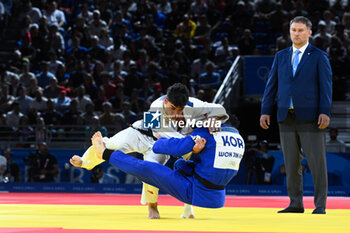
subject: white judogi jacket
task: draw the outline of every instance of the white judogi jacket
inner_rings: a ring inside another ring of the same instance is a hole
[[[197,120],[203,121],[209,118],[215,117],[221,121],[221,123],[225,123],[229,117],[225,109],[222,105],[218,104],[205,102],[195,98],[190,97],[188,102],[184,108],[183,112],[185,120],[188,121],[194,120],[199,121]],[[168,126],[170,125],[172,128],[166,127],[168,128],[162,127],[159,129],[153,129],[154,136],[158,136],[168,138],[173,137],[180,138],[186,136],[192,132],[192,128],[187,127],[181,128],[183,129],[177,130],[172,124],[169,124],[170,119],[167,115],[165,111],[164,104],[164,98],[167,96],[162,96],[153,102],[150,107],[150,111],[160,111],[161,117],[165,117],[165,122],[166,120]]]

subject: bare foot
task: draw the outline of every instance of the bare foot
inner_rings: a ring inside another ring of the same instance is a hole
[[[97,157],[100,159],[102,159],[102,157],[103,153],[106,148],[103,142],[103,140],[102,135],[100,131],[98,131],[93,135],[91,139],[93,147],[95,148]]]
[[[83,162],[82,158],[79,156],[75,155],[70,159],[70,163],[74,166],[77,167],[81,167]]]
[[[149,216],[147,217],[150,219],[160,219],[160,215],[157,207],[157,203],[149,203],[148,208],[149,212]]]

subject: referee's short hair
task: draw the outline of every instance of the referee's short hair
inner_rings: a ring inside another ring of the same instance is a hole
[[[312,28],[312,22],[307,18],[303,16],[298,16],[294,18],[290,21],[290,26],[294,23],[296,22],[305,24],[307,26],[308,30],[311,30]]]

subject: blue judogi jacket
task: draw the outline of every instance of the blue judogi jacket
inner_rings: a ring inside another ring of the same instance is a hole
[[[226,125],[222,125],[222,131],[215,134],[216,135],[210,134],[207,128],[196,128],[189,136],[182,138],[161,138],[156,141],[153,147],[153,152],[161,154],[168,154],[175,157],[179,157],[183,155],[191,152],[195,143],[192,136],[199,136],[206,139],[206,147],[198,154],[192,155],[191,159],[187,164],[192,168],[192,172],[188,173],[188,167],[182,169],[187,171],[187,177],[193,184],[193,197],[192,204],[197,206],[213,208],[219,208],[224,206],[225,200],[225,187],[238,172],[239,164],[242,158],[244,151],[244,141],[235,128]],[[180,170],[182,168],[176,168]]]

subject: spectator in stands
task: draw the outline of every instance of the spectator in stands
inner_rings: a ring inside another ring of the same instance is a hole
[[[123,83],[118,83],[116,86],[114,96],[112,96],[109,100],[109,102],[111,102],[113,107],[113,111],[115,112],[119,112],[122,111],[122,104],[127,98],[124,94],[124,87]]]
[[[202,74],[206,72],[206,66],[210,63],[214,63],[208,59],[208,52],[204,50],[202,52],[201,50],[200,56],[198,59],[194,60],[191,66],[191,77],[198,79],[198,77]]]
[[[129,74],[126,72],[121,70],[121,61],[119,60],[114,60],[113,65],[113,71],[110,72],[112,82],[116,84],[121,83],[125,81],[125,77]]]
[[[162,87],[163,87],[164,84],[168,82],[167,81],[168,77],[166,77],[160,72],[160,68],[158,64],[156,62],[152,61],[151,63],[150,61],[147,72],[147,76],[145,75],[152,83],[156,83],[157,82],[161,83]],[[143,86],[144,78],[142,80],[142,85],[137,86],[138,89],[142,87]]]
[[[150,61],[149,57],[148,56],[147,51],[145,49],[141,49],[139,50],[138,51],[138,55],[139,59],[135,61],[137,68],[138,71],[145,75],[147,75],[149,65]]]
[[[206,14],[208,9],[208,5],[207,5],[206,1],[200,0],[196,0],[194,1],[193,1],[190,7],[190,10],[191,12],[195,18],[199,18],[200,16],[201,15]]]
[[[90,7],[88,2],[83,2],[81,9],[81,11],[78,16],[80,18],[85,19],[86,23],[90,22],[93,18],[93,14],[89,9]]]
[[[151,104],[151,103],[160,97],[161,97],[163,88],[162,87],[160,83],[154,83],[153,88],[153,94],[148,97],[146,101],[146,103],[149,107]]]
[[[64,13],[61,10],[57,9],[57,2],[55,1],[49,1],[47,7],[47,9],[43,11],[43,15],[47,17],[47,21],[49,26],[53,25],[57,25],[59,29],[60,28],[63,27],[66,21]]]
[[[16,74],[16,76],[12,76],[14,77],[10,80],[9,87],[9,93],[14,96],[19,96],[19,92],[18,92],[20,88],[20,86],[21,86],[23,85],[19,83],[19,78]]]
[[[293,10],[291,11],[290,12],[290,17],[301,16],[307,17],[308,16],[308,12],[305,10],[305,6],[303,1],[298,0],[298,1],[295,2],[295,6]],[[284,6],[284,3],[283,4]]]
[[[284,25],[283,23],[282,35],[278,37],[277,36],[276,43],[276,52],[277,52],[290,46],[291,42],[290,36],[289,33],[289,23],[285,23]]]
[[[42,16],[42,14],[39,8],[35,7],[32,6],[32,4],[31,0],[25,0],[23,4],[23,10],[18,17],[20,21],[26,15],[30,16],[32,22],[38,24],[40,19]]]
[[[329,136],[330,138],[326,145],[326,151],[329,152],[346,152],[346,144],[342,141],[337,138],[338,136],[338,129],[334,128],[331,128],[329,131]]]
[[[101,45],[106,48],[108,48],[112,46],[114,46],[113,43],[113,38],[109,36],[108,32],[108,28],[107,27],[103,27],[101,30],[99,35],[98,35],[100,38],[100,42],[99,40],[100,45]]]
[[[60,85],[67,86],[68,83],[70,78],[70,74],[66,73],[66,67],[64,63],[60,64],[58,64],[56,73],[56,77]]]
[[[40,19],[39,21],[38,36],[39,41],[44,41],[45,38],[49,31],[48,24],[48,19],[44,14]],[[44,51],[42,52],[46,52],[48,51]]]
[[[275,9],[276,8],[275,4],[276,5],[275,1],[271,0],[258,0],[255,5],[256,7],[256,11],[260,19],[263,19]]]
[[[105,47],[101,46],[99,40],[100,42],[98,35],[97,37],[96,35],[91,37],[91,46],[92,47],[88,48],[87,54],[90,55],[91,58],[94,59],[104,62],[106,57]]]
[[[329,34],[326,30],[326,25],[325,21],[321,20],[320,20],[318,24],[318,29],[317,33],[313,36],[313,40],[315,41],[319,40],[321,42],[317,45],[320,46],[319,48],[325,51],[330,44],[331,40],[331,34]]]
[[[348,60],[347,55],[347,51],[342,44],[339,38],[335,36],[332,36],[331,41],[331,45],[327,49],[327,51],[329,55],[329,59],[332,69],[334,70],[333,75],[333,97],[332,95],[333,100],[345,100],[346,98],[347,86],[347,81],[348,69],[347,64]]]
[[[114,95],[116,86],[115,85],[115,84],[111,82],[111,74],[105,71],[103,72],[102,72],[100,76],[102,80],[102,83],[101,88],[103,88],[104,92],[104,97],[107,99],[111,98]]]
[[[256,53],[256,43],[253,37],[250,29],[244,29],[243,35],[242,36],[238,42],[238,47],[241,55],[252,55]]]
[[[156,3],[152,2],[150,4],[150,13],[152,13],[148,16],[152,16],[154,24],[155,25],[160,29],[164,29],[166,19],[166,15],[165,15],[160,11],[158,9]]]
[[[54,100],[56,110],[62,114],[67,110],[68,110],[71,100],[68,96],[67,98],[67,89],[63,86],[61,86],[60,89],[60,91],[58,95]]]
[[[55,177],[59,172],[58,164],[56,158],[48,151],[47,144],[44,142],[38,144],[38,149],[36,152],[29,155],[29,159],[28,174],[27,181],[32,182],[53,182],[55,181]]]
[[[135,65],[135,61],[131,59],[131,54],[130,50],[125,50],[127,51],[124,51],[123,55],[123,59],[121,61],[121,69],[126,72],[129,73],[130,71],[130,66]]]
[[[3,113],[0,112],[0,135],[1,141],[8,141],[12,140],[12,128],[8,125],[7,118],[7,114]]]
[[[221,83],[221,78],[219,73],[215,71],[215,67],[213,63],[208,63],[206,66],[206,72],[201,74],[199,77],[198,84],[199,88],[202,89],[208,90],[217,89],[220,87]]]
[[[30,79],[29,85],[26,89],[26,91],[27,95],[31,97],[35,97],[35,94],[37,90],[43,90],[43,88],[39,86],[38,87],[38,82],[36,78],[35,77]]]
[[[103,29],[103,28],[107,27],[107,25],[105,21],[104,21],[100,18],[101,16],[100,11],[96,9],[96,10],[93,11],[93,20],[89,22],[89,29],[91,33],[91,35],[96,36],[100,36]]]
[[[68,68],[72,68],[80,61],[84,59],[85,59],[86,55],[87,55],[88,49],[80,44],[81,42],[80,38],[79,38],[75,36],[72,39],[72,44],[66,51],[67,64]]]
[[[37,142],[45,142],[51,139],[51,133],[55,131],[55,129],[54,128],[51,132],[45,125],[45,122],[43,117],[37,116],[36,121],[35,138]]]
[[[19,81],[26,87],[28,87],[30,83],[30,80],[35,77],[34,73],[30,72],[30,65],[29,61],[27,61],[22,63],[21,72],[19,76]]]
[[[47,109],[47,98],[43,96],[43,91],[39,89],[35,92],[35,97],[32,101],[30,107],[32,109],[34,109],[40,112],[46,111]]]
[[[50,99],[48,99],[47,104],[47,111],[43,112],[42,116],[45,124],[49,126],[51,125],[56,126],[61,124],[62,118],[62,114],[55,109],[55,104],[54,100]]]
[[[86,75],[84,77],[84,83],[85,93],[92,99],[90,100],[95,100],[97,98],[98,94],[98,88],[91,74],[90,73],[86,73]]]
[[[85,93],[85,87],[82,85],[75,89],[76,95],[76,97],[74,99],[77,101],[77,105],[78,111],[83,112],[84,112],[88,103],[92,103],[92,102],[91,98],[87,95]]]
[[[33,100],[33,98],[27,95],[27,89],[23,86],[19,86],[17,92],[17,96],[15,100],[19,102],[20,106],[20,112],[26,115],[28,112],[32,104]]]
[[[19,38],[23,39],[21,40],[26,40],[29,44],[30,42],[30,34],[29,32],[30,26],[32,23],[32,21],[29,15],[25,15],[21,20],[19,26]]]
[[[14,101],[12,104],[12,111],[11,111],[6,114],[6,120],[7,118],[6,125],[12,128],[12,130],[16,131],[18,129],[19,125],[19,121],[23,115],[20,111],[20,105],[18,101]]]
[[[64,40],[62,36],[58,30],[58,26],[55,24],[51,24],[49,27],[49,32],[47,36],[45,38],[45,42],[47,47],[46,50],[50,52],[51,50],[60,56],[62,55],[65,50],[65,45]]]
[[[12,55],[12,59],[9,59],[8,64],[8,65],[12,71],[13,70],[15,73],[19,74],[21,68],[24,61],[29,61],[28,59],[24,58],[22,58],[22,56],[21,52],[17,49],[13,51],[11,55]]]
[[[112,111],[112,105],[111,103],[107,101],[102,104],[103,109],[103,113],[99,116],[101,126],[113,126],[115,122],[115,115]]]
[[[177,2],[173,1],[170,1],[171,8],[171,12],[167,13],[166,16],[165,29],[173,31],[175,30],[177,25],[182,19],[183,12],[182,11],[179,7]],[[170,2],[168,1],[167,1],[168,3]]]
[[[334,36],[338,37],[346,48],[350,45],[350,41],[348,33],[347,34],[344,30],[344,25],[340,24],[336,24],[335,27],[335,32],[334,30],[333,36]]]
[[[183,17],[183,21],[179,24],[176,27],[174,34],[175,38],[182,37],[193,37],[195,33],[196,27],[197,26],[190,18],[188,14],[185,14]]]
[[[327,33],[332,34],[334,32],[336,23],[333,19],[333,13],[331,11],[327,10],[323,12],[323,17],[326,24],[326,31]]]
[[[344,12],[342,20],[342,25],[343,23],[346,32],[349,33],[350,31],[350,12]]]
[[[143,99],[144,100],[145,100],[150,96],[152,95],[154,91],[153,90],[151,87],[150,82],[150,80],[146,78],[145,77],[143,87],[139,89],[139,97]],[[171,79],[170,75],[169,78],[170,79]],[[161,86],[160,87],[161,89]]]
[[[10,148],[9,147],[5,147],[2,152],[2,155],[6,158],[7,162],[7,169],[5,173],[5,176],[7,176],[9,180],[9,182],[20,182],[21,180],[19,165],[16,163],[12,161],[13,154],[12,153]]]
[[[85,111],[82,115],[83,120],[84,118],[84,125],[91,125],[93,121],[93,118],[96,117],[98,118],[97,114],[94,111],[95,106],[94,105],[93,103],[88,103],[87,102]]]
[[[57,78],[57,71],[59,66],[62,65],[64,66],[63,62],[59,60],[57,60],[57,54],[54,50],[50,50],[48,56],[49,54],[49,72],[53,73]]]
[[[172,12],[171,1],[164,0],[160,0],[158,4],[157,5],[158,10],[164,14],[165,15],[166,15]]]
[[[106,127],[101,125],[99,117],[96,115],[91,118],[91,124],[87,125],[85,129],[86,135],[86,139],[90,141],[90,139],[95,132],[100,131],[101,133],[104,137],[108,136],[108,132]]]
[[[232,51],[234,47],[229,45],[229,42],[227,37],[223,37],[221,40],[221,44],[216,48],[215,53],[215,62],[221,64],[227,60],[225,59],[233,55],[233,51]]]
[[[288,22],[288,13],[284,10],[281,2],[277,2],[275,5],[275,9],[268,15],[270,27],[271,27],[271,32],[276,33],[281,33],[283,29],[283,24],[287,22]]]
[[[131,110],[137,114],[142,114],[143,112],[148,110],[149,109],[144,109],[144,104],[145,100],[143,98],[139,97],[139,89],[135,88],[133,88],[131,93],[129,101],[131,105]]]
[[[28,123],[28,117],[26,116],[22,116],[20,119],[18,131],[15,133],[18,135],[19,141],[22,144],[18,145],[16,146],[18,147],[29,147],[29,144],[26,144],[27,142],[34,141],[34,129]]]
[[[187,74],[191,72],[191,62],[187,56],[182,50],[178,49],[177,49],[174,54],[173,57],[173,61],[174,61],[178,62],[179,70],[178,68],[178,73],[181,74]],[[183,49],[184,51],[188,50],[191,50],[191,48],[187,48],[189,47]],[[198,68],[194,67],[194,72],[199,72],[195,70]],[[189,46],[191,46],[190,44]],[[186,51],[188,52],[190,51]],[[205,59],[204,57],[203,59]],[[169,85],[171,85],[170,83]]]
[[[129,96],[130,96],[131,92],[133,88],[137,88],[137,89],[141,88],[143,84],[144,78],[143,74],[137,71],[137,67],[136,64],[132,64],[131,66],[130,64],[130,70],[125,78],[124,85],[125,94]]]
[[[9,111],[13,102],[14,100],[15,102],[15,97],[11,95],[9,95],[9,89],[8,85],[4,84],[3,83],[1,87],[0,100],[0,112],[5,112],[5,113]]]
[[[111,53],[114,59],[119,59],[120,61],[123,57],[124,52],[128,49],[127,48],[126,45],[122,43],[122,41],[119,37],[115,37],[114,39],[114,43],[108,47],[106,47],[107,52]]]
[[[203,39],[210,36],[211,28],[211,27],[208,23],[207,15],[203,14],[199,16],[197,26],[195,30],[194,38],[192,39],[197,40],[197,44],[201,44],[203,43]]]
[[[0,3],[0,38],[2,38],[3,30],[5,26],[7,23],[7,14],[6,14],[4,5],[1,1]]]
[[[10,180],[9,179],[6,175],[5,172],[6,174],[7,166],[7,161],[5,157],[1,155],[0,156],[0,183],[6,183]]]
[[[137,119],[137,114],[135,112],[131,111],[131,106],[130,102],[126,101],[124,101],[122,105],[122,113],[124,117],[126,124],[129,125],[133,124]]]
[[[82,112],[78,110],[78,103],[77,99],[72,99],[70,102],[69,107],[63,114],[62,120],[62,124],[65,125],[75,126],[79,125]]]
[[[36,77],[38,81],[38,85],[43,88],[44,88],[50,84],[50,78],[51,80],[54,76],[55,77],[53,73],[49,72],[49,62],[47,61],[42,61],[41,64],[41,72],[36,75]]]
[[[58,95],[60,91],[60,88],[57,82],[57,79],[54,77],[50,79],[50,84],[46,86],[43,93],[46,98],[56,98]]]
[[[74,69],[70,75],[69,81],[68,82],[68,86],[72,88],[76,88],[82,85],[84,81],[84,77],[87,73],[85,69],[85,66],[84,61],[80,60],[77,60],[76,64],[76,68]]]

